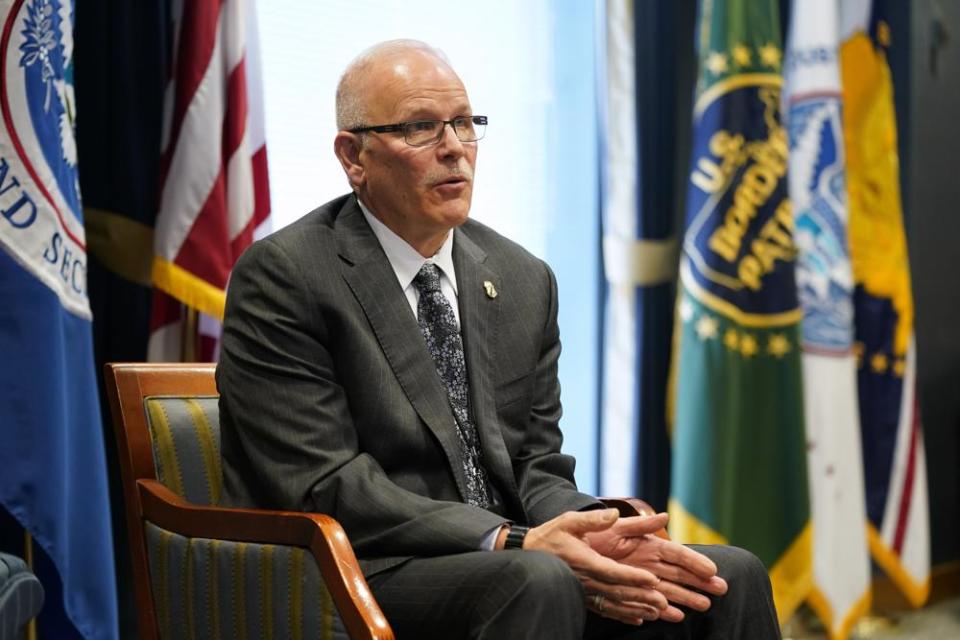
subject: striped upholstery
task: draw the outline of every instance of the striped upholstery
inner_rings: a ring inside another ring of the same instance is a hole
[[[217,396],[207,397],[152,397],[144,399],[157,473],[157,479],[173,492],[192,503],[215,506],[220,505],[222,496],[222,473],[221,469],[218,400]]]
[[[313,558],[307,550],[293,547],[185,537],[145,522],[153,597],[161,639],[271,638],[327,639],[348,637]],[[151,397],[144,399],[158,480],[175,493],[193,503],[219,506],[222,496],[222,480],[217,396],[205,397]]]
[[[203,639],[230,638],[240,640],[254,640],[264,638],[284,638],[308,640],[324,640],[347,637],[316,566],[308,552],[300,548],[185,537],[160,528],[148,522],[146,531],[152,587],[160,636],[164,639]]]
[[[0,638],[14,638],[18,636],[29,620],[38,615],[44,600],[44,591],[38,579],[30,570],[21,558],[5,553],[0,553]]]

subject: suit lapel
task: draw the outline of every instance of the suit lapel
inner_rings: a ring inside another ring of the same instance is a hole
[[[499,275],[487,263],[487,254],[468,237],[467,233],[458,227],[455,231],[453,258],[457,278],[461,331],[463,337],[473,417],[480,435],[486,469],[504,493],[504,498],[513,502],[510,506],[523,512],[517,496],[519,495],[511,463],[497,420],[491,375],[494,365],[490,348],[497,343],[497,319],[500,309],[500,302],[494,290],[504,286]],[[487,282],[494,287],[487,293]]]
[[[434,362],[425,348],[418,325],[394,272],[354,198],[350,198],[337,217],[336,232],[338,251],[342,261],[342,275],[359,302],[397,379],[415,410],[440,443],[445,452],[462,498],[466,495],[466,485],[453,416],[446,393],[436,372]]]

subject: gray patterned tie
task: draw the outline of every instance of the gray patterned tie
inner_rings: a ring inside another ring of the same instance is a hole
[[[455,418],[467,484],[467,503],[486,508],[490,503],[486,474],[480,459],[480,449],[478,432],[470,414],[470,409],[463,344],[452,307],[441,291],[439,270],[434,264],[425,263],[413,281],[420,293],[417,310],[419,326],[426,342],[427,348],[435,363],[436,369],[447,391],[448,398]]]

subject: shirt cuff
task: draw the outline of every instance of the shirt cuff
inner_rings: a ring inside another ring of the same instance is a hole
[[[484,535],[479,547],[480,550],[490,551],[494,550],[498,534],[503,527],[508,526],[508,523],[504,523],[493,528]]]

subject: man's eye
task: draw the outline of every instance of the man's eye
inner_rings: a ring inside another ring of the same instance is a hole
[[[435,130],[438,122],[432,121],[421,121],[419,122],[408,123],[408,128],[415,132],[427,132]]]

